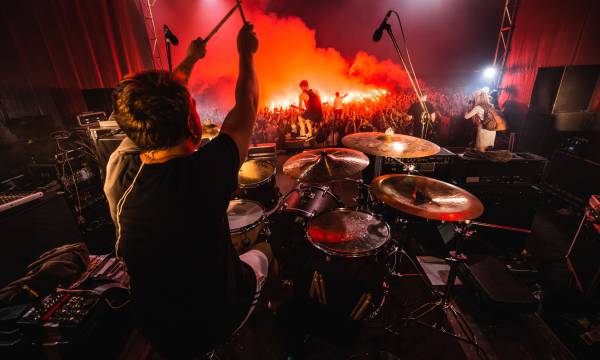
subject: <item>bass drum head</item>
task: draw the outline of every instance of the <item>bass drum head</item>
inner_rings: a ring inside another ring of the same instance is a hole
[[[387,244],[391,236],[390,229],[386,222],[382,221],[372,214],[365,212],[346,209],[336,209],[321,214],[311,219],[308,224],[307,232],[310,243],[318,249],[329,255],[347,257],[362,257],[377,253],[381,248]]]
[[[231,233],[242,232],[254,227],[260,223],[262,218],[265,216],[265,210],[259,203],[249,200],[230,200],[227,211],[227,215]]]

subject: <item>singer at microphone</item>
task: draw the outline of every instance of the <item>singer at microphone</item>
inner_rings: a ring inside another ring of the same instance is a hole
[[[383,31],[387,29],[390,25],[386,22],[390,16],[393,10],[389,10],[383,20],[379,27],[376,29],[373,35],[373,41],[376,42],[380,41],[381,38],[383,34]]]

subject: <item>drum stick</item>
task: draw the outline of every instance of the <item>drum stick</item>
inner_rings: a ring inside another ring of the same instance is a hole
[[[238,3],[238,7],[240,14],[241,17],[245,25],[246,24],[249,22],[246,19],[243,9],[242,5],[241,0],[238,0],[237,3]]]
[[[206,44],[217,32],[233,13],[239,8],[241,8],[241,3],[239,0],[236,4],[225,16],[213,29],[207,36],[203,41]]]
[[[322,300],[323,305],[324,304],[327,304],[327,300],[324,286],[324,282],[323,278],[321,274],[319,274],[319,284],[321,292],[323,302]]]
[[[309,291],[309,297],[313,299],[314,299],[315,295],[316,285],[316,272],[317,271],[313,272],[313,275],[310,288]]]
[[[356,313],[361,306],[366,296],[366,293],[363,293],[360,298],[358,302],[357,302],[350,315],[350,317],[354,319]]]
[[[367,307],[370,304],[372,297],[370,293],[368,293],[362,305],[355,315],[354,321],[355,320],[360,320]]]

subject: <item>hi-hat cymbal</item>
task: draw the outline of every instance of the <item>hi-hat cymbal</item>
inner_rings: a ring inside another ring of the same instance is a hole
[[[385,204],[408,214],[428,219],[450,221],[461,221],[470,220],[478,217],[483,213],[484,207],[477,197],[460,187],[427,177],[402,174],[393,174],[376,177],[371,184],[371,190],[374,196]]]
[[[352,176],[358,173],[368,166],[369,160],[367,156],[360,152],[355,150],[342,148],[325,148],[314,150],[308,150],[293,156],[284,163],[283,172],[287,175],[297,180],[304,182],[323,182],[339,180]]]
[[[411,136],[399,134],[389,134],[374,132],[367,132],[363,133],[356,133],[348,135],[342,138],[342,142],[345,146],[371,155],[398,158],[416,158],[429,156],[437,154],[440,150],[439,146],[427,140]]]
[[[202,134],[201,138],[206,138],[211,139],[215,137],[219,134],[220,130],[220,126],[216,124],[206,124],[202,126]]]

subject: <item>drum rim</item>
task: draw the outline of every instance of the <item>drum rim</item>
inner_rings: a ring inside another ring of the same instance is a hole
[[[230,228],[230,234],[235,235],[242,234],[252,230],[258,226],[263,224],[266,218],[266,210],[263,205],[253,200],[243,199],[234,199],[229,202],[237,201],[242,203],[244,202],[253,203],[259,206],[263,213],[259,218],[259,219],[252,223],[238,228]],[[229,225],[229,218],[228,223]]]
[[[319,250],[331,256],[336,256],[348,258],[362,258],[378,254],[390,242],[392,237],[391,228],[389,224],[374,213],[362,210],[355,209],[347,207],[341,207],[329,210],[310,218],[306,224],[306,237],[310,244]],[[388,232],[388,236],[385,242],[376,248],[368,251],[357,253],[343,253],[323,247],[312,239],[308,231],[311,223],[320,216],[334,211],[351,212],[359,212],[368,214],[382,221]]]
[[[277,168],[275,165],[268,161],[253,159],[249,159],[251,160],[246,160],[244,163],[249,162],[253,162],[260,163],[258,162],[266,163],[272,166],[273,167],[273,171],[271,175],[270,175],[266,178],[258,182],[253,183],[249,184],[239,184],[239,180],[238,182],[238,186],[242,189],[246,189],[255,188],[259,187],[268,182],[276,176],[277,172]],[[241,165],[240,168],[241,170]],[[243,162],[242,165],[243,166]]]

